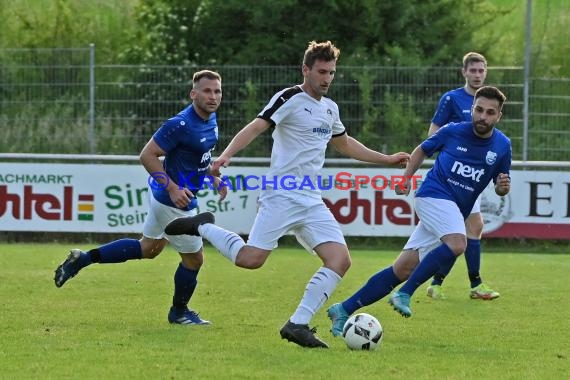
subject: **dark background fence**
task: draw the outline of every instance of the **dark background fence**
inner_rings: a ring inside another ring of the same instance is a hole
[[[217,67],[96,65],[94,48],[88,49],[0,49],[0,128],[5,134],[0,143],[0,152],[137,154],[152,134],[164,120],[175,114],[188,104],[192,73],[205,67],[220,72],[223,78],[223,101],[219,110],[220,148],[225,147],[236,133],[257,114],[276,91],[302,81],[300,67],[282,66],[225,66]],[[351,134],[372,147],[386,152],[409,151],[424,138],[438,100],[445,91],[462,86],[464,81],[458,67],[388,67],[372,66],[350,67],[339,63],[335,80],[329,94],[339,105],[342,119]],[[490,67],[486,84],[496,85],[506,93],[508,100],[500,126],[513,140],[513,159],[570,161],[570,78],[524,78],[523,67]],[[253,157],[268,156],[272,138],[267,134],[253,143],[244,154]],[[524,83],[528,83],[528,113],[524,115]],[[528,129],[525,133],[525,116]]]

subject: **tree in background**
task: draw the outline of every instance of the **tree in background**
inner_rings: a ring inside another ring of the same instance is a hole
[[[218,1],[214,0],[191,1],[175,0],[142,0],[137,10],[138,33],[124,57],[130,62],[158,63],[231,65],[299,65],[303,50],[309,40],[332,40],[342,49],[343,62],[400,65],[427,65],[450,64],[450,57],[455,58],[471,48],[472,34],[479,23],[491,20],[496,15],[485,11],[482,1],[466,0],[459,2],[451,0],[407,0],[391,1],[369,0],[283,0],[279,1],[235,0]],[[477,18],[469,17],[475,10],[478,14]]]
[[[139,0],[100,0],[96,1],[88,0],[0,0],[0,14],[2,21],[2,33],[0,33],[0,48],[86,48],[93,42],[97,48],[97,58],[99,62],[117,63],[117,55],[127,44],[136,24],[133,15],[135,5]]]

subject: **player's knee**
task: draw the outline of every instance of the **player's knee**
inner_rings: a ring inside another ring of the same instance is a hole
[[[401,281],[407,280],[413,271],[419,263],[419,253],[414,250],[403,250],[393,264],[392,266],[392,270],[395,276]]]
[[[404,266],[400,266],[394,265],[393,270],[395,276],[402,282],[407,280],[411,274],[412,270],[411,268]]]
[[[159,240],[153,239],[143,238],[139,240],[141,247],[141,255],[143,259],[153,259],[159,255],[165,247],[167,243],[164,239]]]
[[[198,270],[200,269],[204,262],[204,255],[203,255],[201,250],[193,253],[180,253],[182,264],[185,268],[192,270]]]
[[[262,260],[258,258],[252,258],[240,259],[238,255],[235,265],[247,269],[257,269],[263,266],[265,260]]]
[[[351,266],[351,260],[350,256],[347,251],[347,253],[342,255],[337,255],[330,257],[326,257],[323,261],[323,265],[328,268],[332,270],[340,276],[343,277]]]
[[[162,251],[163,247],[158,246],[142,246],[141,248],[142,254],[142,258],[145,259],[153,259],[159,255]]]
[[[351,259],[349,255],[345,255],[340,258],[339,259],[336,265],[336,270],[334,271],[342,277],[348,271],[351,266]]]
[[[236,258],[235,265],[247,269],[257,269],[263,266],[268,256],[263,254],[256,254],[249,251],[240,251]]]
[[[462,255],[466,248],[466,240],[456,239],[458,240],[451,241],[446,243],[448,246],[453,252],[455,256],[457,256]]]
[[[474,238],[480,238],[482,234],[484,226],[484,223],[481,214],[473,214],[469,216],[469,217],[466,221],[466,230],[468,236]]]

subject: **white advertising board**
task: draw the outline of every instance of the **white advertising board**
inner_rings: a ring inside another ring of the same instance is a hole
[[[95,164],[0,163],[0,231],[106,232],[140,233],[147,210],[148,184],[149,174],[139,165]],[[392,188],[402,173],[402,169],[372,168],[324,168],[320,183],[304,185],[324,188],[323,197],[347,236],[408,236],[417,222],[413,209],[413,196],[397,196]],[[491,237],[511,237],[553,239],[570,239],[570,173],[559,171],[518,170],[511,172],[512,192],[504,197],[496,196],[491,186],[483,193],[482,210],[485,220],[485,235]],[[217,224],[241,234],[248,234],[256,213],[256,201],[260,190],[265,183],[277,180],[279,185],[292,187],[288,179],[268,179],[264,177],[267,167],[230,167],[225,169],[223,175],[233,187],[225,201],[219,201],[215,190],[207,188],[199,192],[199,210],[215,212]],[[421,169],[418,173],[418,185],[428,169]]]

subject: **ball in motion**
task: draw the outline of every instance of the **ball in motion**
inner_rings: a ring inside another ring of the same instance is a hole
[[[346,322],[344,326],[342,335],[348,347],[353,350],[376,350],[381,344],[383,336],[383,329],[379,321],[372,315],[364,313],[360,313],[351,316]]]

